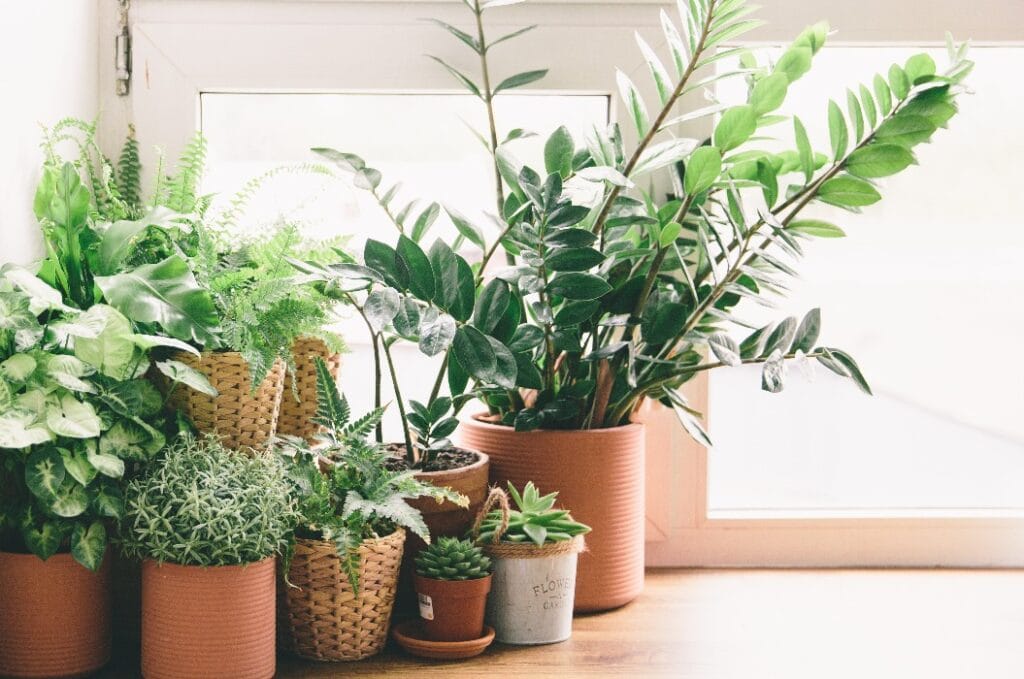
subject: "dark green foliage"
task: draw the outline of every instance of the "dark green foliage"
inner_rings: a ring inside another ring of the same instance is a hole
[[[481,549],[468,540],[451,537],[441,537],[438,541],[421,551],[415,561],[417,574],[426,578],[449,581],[462,581],[483,578],[490,574],[492,566],[490,559],[484,555]]]

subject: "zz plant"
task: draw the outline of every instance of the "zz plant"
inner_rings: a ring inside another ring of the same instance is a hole
[[[429,497],[441,502],[448,500],[462,507],[468,506],[468,498],[446,488],[437,487],[417,480],[412,470],[394,471],[386,464],[390,455],[379,445],[366,440],[385,412],[381,408],[353,421],[347,399],[340,393],[323,360],[318,357],[316,361],[318,394],[318,412],[315,422],[323,428],[318,446],[310,446],[303,438],[281,437],[279,451],[286,464],[301,515],[297,536],[334,542],[343,567],[354,591],[359,592],[359,548],[364,540],[385,536],[399,527],[409,529],[429,543],[429,531],[420,512],[408,504],[409,499]]]
[[[416,342],[426,355],[444,355],[444,364],[425,407],[429,413],[446,377],[455,411],[472,395],[481,396],[496,419],[519,430],[605,428],[625,424],[646,398],[671,406],[692,436],[709,445],[700,419],[678,390],[702,370],[760,363],[764,390],[782,390],[785,361],[811,358],[870,393],[870,387],[853,358],[843,350],[819,344],[820,311],[757,328],[744,320],[737,306],[745,299],[771,305],[771,297],[784,294],[807,239],[843,236],[841,228],[804,213],[820,203],[856,212],[881,200],[877,181],[915,164],[915,150],[955,115],[963,82],[973,66],[962,47],[949,42],[949,65],[940,73],[931,57],[921,53],[849,90],[844,104],[828,101],[829,149],[813,149],[801,119],[780,113],[790,85],[808,72],[827,38],[827,24],[812,25],[797,37],[774,63],[759,64],[745,47],[723,47],[760,24],[744,0],[695,0],[679,3],[677,17],[661,12],[668,61],[637,37],[659,99],[648,103],[625,72],[616,74],[628,119],[639,141],[628,146],[618,125],[594,130],[579,141],[561,127],[546,140],[543,169],[523,165],[512,152],[518,129],[503,138],[495,124],[492,101],[500,92],[541,78],[544,71],[523,72],[493,86],[486,55],[501,40],[486,41],[482,19],[490,8],[515,3],[466,0],[476,31],[441,24],[478,56],[483,85],[448,64],[442,64],[488,110],[489,134],[481,135],[494,161],[498,233],[490,238],[454,210],[448,211],[461,235],[453,248],[438,240],[426,252],[419,244],[437,211],[433,206],[412,221],[410,208],[391,210],[398,187],[384,188],[380,173],[354,154],[314,149],[351,173],[357,185],[371,191],[400,232],[396,247],[368,240],[364,254],[365,308],[384,347],[400,338]],[[746,102],[733,106],[716,105],[676,115],[681,98],[717,80],[741,77],[748,83]],[[759,143],[782,123],[794,129],[795,148],[779,152],[764,150]],[[715,116],[713,132],[706,140],[677,137],[677,124]],[[500,248],[511,265],[495,272],[487,268]],[[471,266],[459,253],[463,246],[479,248],[479,262]],[[352,269],[320,271],[339,279],[358,277]],[[740,65],[711,74],[708,68],[732,58]],[[673,184],[667,198],[642,186]]]

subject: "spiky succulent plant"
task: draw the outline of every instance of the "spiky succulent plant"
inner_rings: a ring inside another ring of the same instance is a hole
[[[517,508],[510,510],[508,526],[501,536],[502,541],[518,543],[532,542],[539,546],[552,542],[566,541],[591,531],[590,527],[574,520],[568,510],[554,508],[557,492],[542,496],[532,481],[528,482],[521,493],[509,482],[508,491]],[[502,512],[498,509],[489,513],[481,523],[478,542],[484,544],[492,541],[502,522]]]
[[[452,537],[443,537],[422,551],[415,559],[417,574],[422,577],[448,581],[461,580],[472,580],[486,577],[491,571],[491,560],[483,554],[482,550],[469,541]]]

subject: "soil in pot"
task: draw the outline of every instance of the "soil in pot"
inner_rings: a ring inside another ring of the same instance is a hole
[[[111,652],[110,598],[111,585],[109,557],[105,559],[98,573],[93,573],[73,560],[70,554],[57,554],[44,562],[31,554],[0,552],[0,677],[78,677],[93,674],[108,662]]]
[[[414,575],[414,582],[418,603],[420,617],[423,621],[423,630],[425,638],[433,641],[452,642],[468,641],[482,637],[487,596],[491,588],[492,575],[471,580],[447,581]]]
[[[558,491],[557,505],[571,509],[574,519],[593,527],[587,538],[587,550],[579,556],[575,605],[576,612],[593,612],[619,607],[635,599],[643,589],[645,507],[644,428],[640,423],[607,429],[515,432],[513,428],[489,423],[473,418],[462,421],[456,434],[456,440],[463,445],[481,450],[491,457],[490,482],[504,489],[510,480],[519,489],[532,480],[543,493]]]
[[[269,558],[257,563],[243,566],[202,567],[161,564],[148,560],[143,563],[142,622],[142,672],[146,679],[179,679],[183,677],[202,677],[210,679],[271,679],[276,670],[275,618],[276,560]]]

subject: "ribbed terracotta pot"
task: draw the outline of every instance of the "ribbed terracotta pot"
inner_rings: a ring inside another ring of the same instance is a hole
[[[267,376],[254,393],[251,388],[249,365],[239,352],[205,352],[199,357],[183,352],[173,354],[173,359],[186,364],[204,374],[220,395],[214,398],[179,384],[175,387],[168,401],[170,406],[183,412],[202,434],[217,434],[226,446],[235,449],[264,447],[276,431],[284,385],[285,365],[277,360]],[[168,380],[160,376],[157,383],[165,394],[169,387]]]
[[[492,581],[492,575],[471,580],[453,581],[440,580],[416,575],[414,581],[418,599],[420,617],[423,621],[423,629],[426,637],[431,640],[445,642],[461,642],[479,639],[483,634],[485,608]]]
[[[180,679],[184,677],[203,677],[207,679],[271,679],[276,672],[275,615],[276,582],[275,559],[269,558],[255,564],[206,568],[145,561],[142,568],[142,675],[148,679]]]
[[[519,489],[532,480],[543,494],[558,491],[558,506],[570,509],[574,518],[592,527],[593,532],[587,536],[587,550],[579,556],[574,610],[581,612],[608,610],[629,603],[642,592],[644,577],[644,526],[645,522],[644,431],[642,423],[613,428],[576,431],[546,431],[516,432],[513,428],[487,423],[475,417],[462,421],[457,434],[460,445],[483,451],[490,456],[490,481],[504,488],[509,480]]]
[[[87,676],[97,671],[109,661],[111,653],[110,598],[110,567],[107,558],[98,573],[93,573],[73,560],[70,554],[57,554],[44,562],[34,555],[0,552],[0,677],[74,677]]]
[[[341,355],[330,351],[327,345],[320,339],[308,337],[296,339],[293,345],[292,350],[295,365],[293,370],[286,373],[277,428],[277,434],[300,437],[312,443],[320,428],[312,422],[317,410],[317,378],[314,360],[318,357],[324,360],[332,377],[337,381],[341,365]]]

